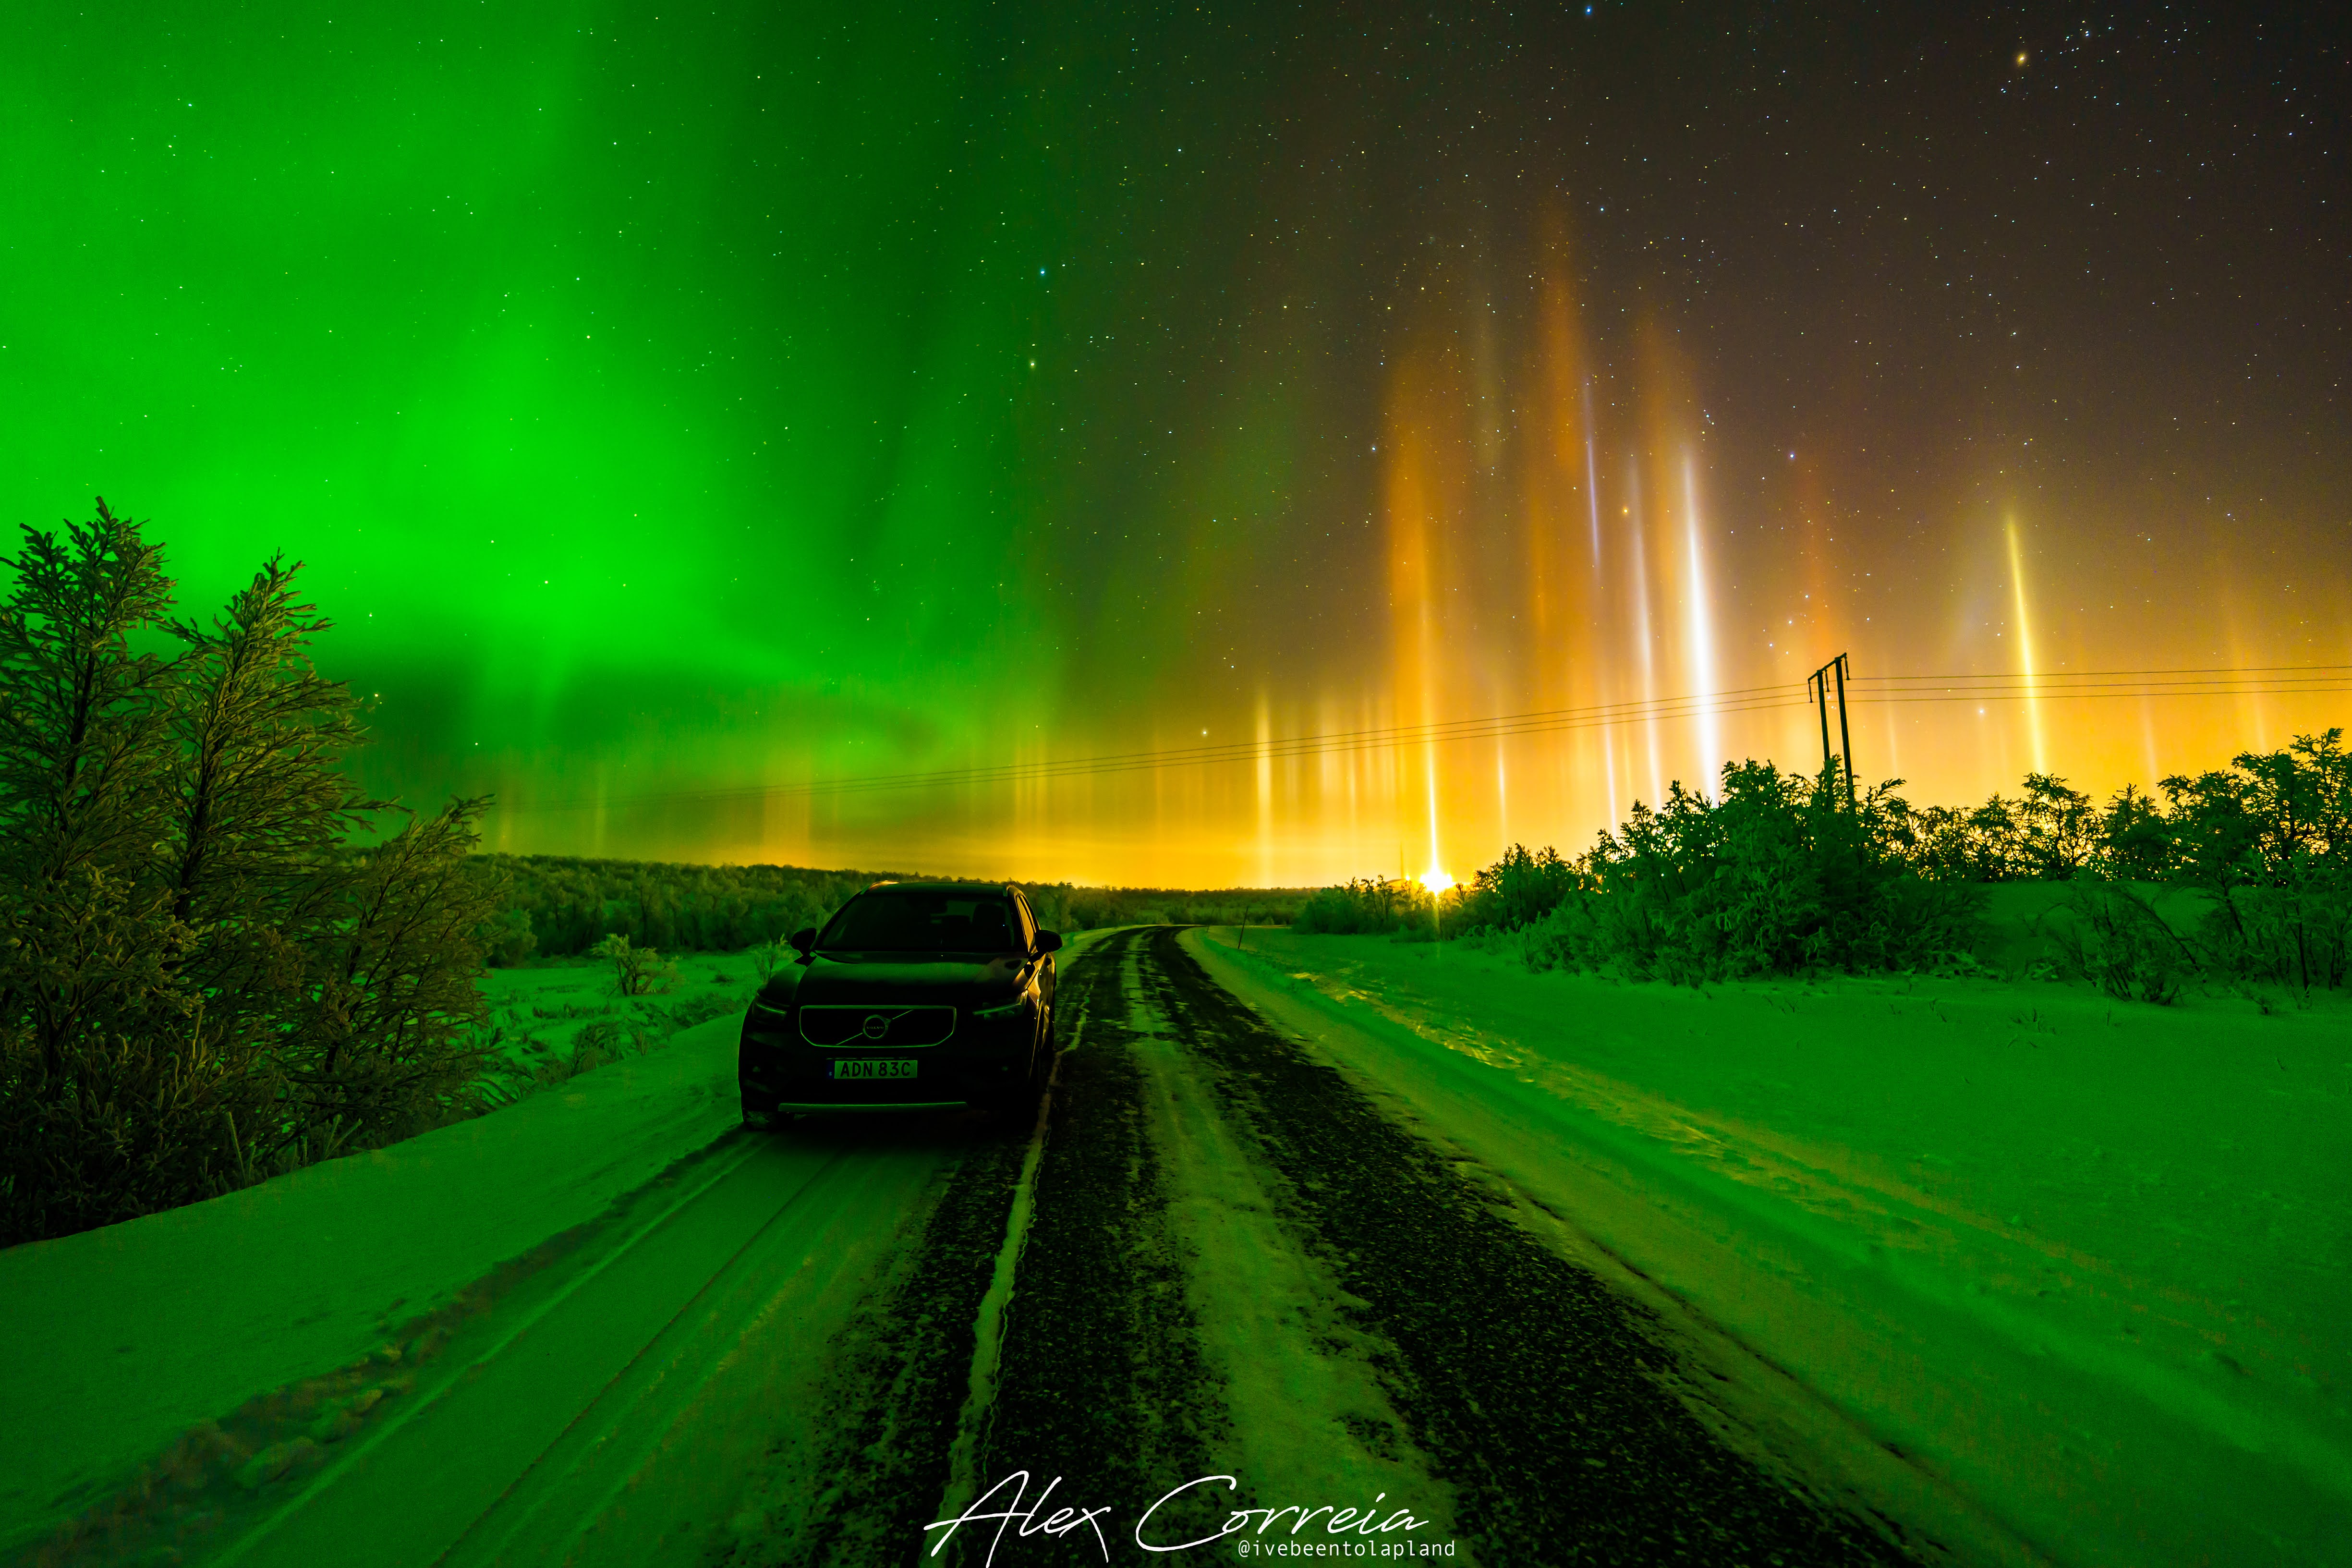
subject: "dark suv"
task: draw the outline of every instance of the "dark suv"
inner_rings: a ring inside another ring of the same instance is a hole
[[[1057,933],[1039,929],[1021,890],[1006,884],[885,881],[853,896],[819,931],[803,930],[790,940],[802,955],[765,984],[747,1014],[740,1045],[739,1077],[745,1121],[765,1127],[798,1113],[835,1110],[916,1110],[983,1105],[1016,1110],[1034,1103],[1050,1074],[1055,1049],[1054,1012]]]

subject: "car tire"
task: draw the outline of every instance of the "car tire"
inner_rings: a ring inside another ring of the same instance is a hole
[[[1033,1053],[1027,1069],[1018,1081],[1002,1093],[997,1107],[1006,1117],[1016,1120],[1033,1117],[1051,1074],[1050,1041],[1041,1040]]]
[[[1033,1059],[1026,1096],[1033,1103],[1045,1095],[1052,1080],[1055,1058],[1054,1040],[1049,1033],[1039,1041]]]
[[[1038,1046],[1033,1067],[1034,1097],[1042,1097],[1051,1086],[1055,1077],[1060,1053],[1057,1025],[1053,1015],[1048,1012],[1045,1027]]]

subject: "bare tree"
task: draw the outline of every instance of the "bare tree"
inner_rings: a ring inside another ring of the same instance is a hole
[[[486,800],[460,800],[370,849],[351,845],[379,811],[339,770],[363,735],[352,694],[312,668],[308,647],[329,625],[295,595],[297,567],[273,557],[208,628],[166,620],[173,600],[158,549],[100,502],[99,519],[58,536],[27,528],[15,589],[0,610],[0,1243],[69,1232],[194,1200],[338,1152],[385,1142],[473,1109],[481,1066],[478,932],[497,915],[505,883],[467,864]],[[187,647],[173,660],[133,647],[145,635],[177,637]]]
[[[312,977],[286,1055],[290,1098],[302,1112],[288,1124],[317,1153],[400,1138],[466,1111],[487,1056],[473,1029],[487,1015],[475,980],[484,966],[478,933],[497,914],[503,888],[465,864],[478,839],[477,823],[489,802],[483,797],[457,800],[360,857],[333,889],[333,915],[314,950]]]
[[[173,915],[196,935],[182,973],[205,994],[215,1026],[259,1050],[274,1047],[311,977],[310,955],[329,934],[348,868],[342,847],[384,804],[367,799],[339,768],[344,755],[365,741],[348,685],[320,678],[310,664],[308,645],[331,625],[294,597],[295,566],[272,558],[208,629],[185,622],[170,627],[190,648],[179,662],[169,714],[176,754],[160,850]]]
[[[114,518],[100,500],[95,522],[68,524],[64,537],[27,528],[15,589],[0,610],[0,1235],[10,1240],[79,1229],[205,1194],[238,1179],[236,1117],[268,1097],[247,1059],[223,1045],[203,1016],[202,993],[179,973],[194,940],[154,872],[156,846],[165,834],[173,762],[168,711],[174,666],[130,644],[169,609],[171,584],[136,524]]]

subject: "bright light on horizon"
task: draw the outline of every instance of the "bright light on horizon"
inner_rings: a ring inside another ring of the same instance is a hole
[[[1439,895],[1458,885],[1454,879],[1442,870],[1433,868],[1415,879],[1433,895]]]

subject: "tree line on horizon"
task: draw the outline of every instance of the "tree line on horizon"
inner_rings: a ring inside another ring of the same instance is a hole
[[[500,888],[500,909],[481,937],[488,963],[506,966],[588,955],[599,942],[617,934],[637,947],[669,952],[738,952],[782,941],[798,930],[819,926],[855,893],[880,879],[917,879],[908,874],[818,869],[776,865],[718,865],[491,853],[472,858],[478,872]],[[1186,923],[1285,923],[1312,889],[1194,890],[1019,883],[1045,927],[1066,932],[1164,921]]]
[[[2225,768],[2159,780],[2160,800],[2128,784],[2101,806],[2053,774],[2029,772],[2018,798],[1995,795],[1976,808],[1915,807],[1896,793],[1901,779],[1856,793],[1836,763],[1811,779],[1751,760],[1727,763],[1713,798],[1674,783],[1660,809],[1637,802],[1626,821],[1574,858],[1515,844],[1465,887],[1435,899],[1415,884],[1365,878],[1318,893],[1300,909],[1294,928],[1303,932],[1389,932],[1507,942],[1533,967],[1615,971],[1633,977],[1691,980],[1832,968],[1852,970],[1968,967],[1990,884],[2024,881],[2066,883],[2069,921],[2051,931],[2060,966],[2119,995],[2169,1002],[2191,973],[2332,990],[2352,977],[2352,761],[2338,728],[2270,752],[2242,752]],[[2188,931],[2159,916],[2150,894],[2160,886],[2188,890],[2202,913]]]

